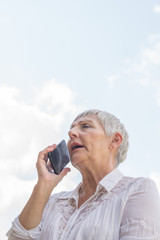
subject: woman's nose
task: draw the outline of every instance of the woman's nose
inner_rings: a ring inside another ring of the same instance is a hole
[[[78,135],[78,133],[77,129],[73,128],[69,130],[71,131],[68,132],[68,134],[71,139],[77,137]]]

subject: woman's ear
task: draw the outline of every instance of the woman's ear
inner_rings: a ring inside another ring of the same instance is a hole
[[[119,133],[117,132],[113,134],[111,143],[110,144],[110,149],[115,147],[119,147],[122,142],[123,138],[122,140],[122,135]]]

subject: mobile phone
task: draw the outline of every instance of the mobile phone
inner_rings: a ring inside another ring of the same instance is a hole
[[[66,143],[65,140],[62,140],[58,145],[53,151],[48,153],[48,157],[50,161],[55,174],[57,174],[58,175],[68,163],[70,160],[70,158],[68,148]]]

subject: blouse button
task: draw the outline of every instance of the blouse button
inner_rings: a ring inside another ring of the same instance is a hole
[[[141,227],[142,226],[146,225],[145,224],[145,223],[142,219],[140,222]]]
[[[95,228],[98,229],[99,227],[98,223],[97,225],[96,223]]]

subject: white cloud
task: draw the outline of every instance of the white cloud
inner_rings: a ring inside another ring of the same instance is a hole
[[[123,80],[124,81],[138,86],[139,85],[145,87],[150,87],[153,89],[154,93],[154,97],[153,97],[157,106],[160,107],[160,54],[160,34],[156,34],[149,37],[148,46],[144,47],[143,48],[135,57],[134,59],[124,60],[124,67],[121,72],[112,75],[107,78],[107,82],[112,89],[115,85],[115,81],[119,78],[120,82]]]
[[[143,53],[143,57],[146,61],[147,63],[147,61],[152,64],[152,63],[155,64],[159,64],[160,62],[160,53],[159,55],[160,51],[160,44],[158,43],[155,47],[154,49],[145,49]]]
[[[160,33],[158,34],[152,34],[149,36],[149,40],[150,44],[157,43],[155,42],[160,40]]]
[[[54,79],[53,79],[45,83],[45,86],[40,89],[36,89],[32,100],[28,103],[18,100],[21,94],[21,90],[14,87],[5,86],[7,85],[0,86],[0,132],[1,136],[0,141],[0,153],[1,157],[0,172],[0,184],[1,200],[0,213],[1,217],[0,224],[0,231],[3,236],[9,227],[10,223],[7,219],[14,220],[10,218],[16,216],[23,207],[32,190],[37,178],[36,170],[35,166],[37,157],[39,151],[50,144],[54,143],[58,143],[65,134],[66,124],[77,115],[81,109],[74,104],[74,99],[75,95],[67,85],[59,83]],[[55,191],[70,190],[76,185],[77,171],[72,168],[71,173],[67,176],[65,181],[56,188]],[[0,239],[4,239],[4,237],[0,235]]]
[[[160,14],[160,5],[156,5],[153,10],[153,12]]]
[[[157,106],[160,107],[160,77],[159,79],[160,73],[160,35],[158,34],[153,36],[152,37],[152,41],[150,37],[150,43],[149,47],[143,49],[143,50],[136,61],[131,65],[127,70],[130,75],[134,73],[136,74],[136,80],[140,85],[148,87],[153,87],[155,92],[154,96]]]
[[[57,82],[53,77],[49,82],[45,83],[43,88],[40,92],[38,88],[34,88],[35,94],[34,102],[39,105],[43,105],[47,111],[51,111],[56,109],[55,108],[58,110],[59,108],[59,112],[70,112],[75,114],[76,111],[77,113],[77,107],[75,107],[72,103],[76,95],[76,94],[71,91],[71,90],[66,84]]]
[[[134,63],[133,61],[127,70],[129,74],[134,72],[143,74],[145,76],[149,76],[151,73],[151,69],[155,66],[160,67],[158,66],[160,63],[160,40],[159,38],[155,44],[155,42],[148,47],[143,49],[141,52],[134,61]]]
[[[146,78],[139,78],[138,81],[141,85],[148,86],[150,85],[150,79]]]

